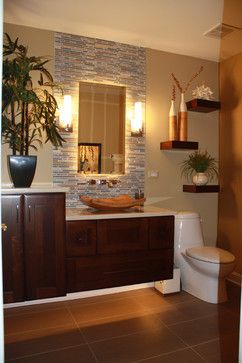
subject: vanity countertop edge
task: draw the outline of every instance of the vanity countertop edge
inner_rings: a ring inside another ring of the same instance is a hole
[[[124,211],[108,212],[92,210],[91,208],[66,208],[66,221],[89,220],[110,219],[131,218],[135,218],[154,217],[176,215],[177,213],[176,211],[157,207],[151,206],[146,206],[142,207],[135,207],[128,209]]]
[[[2,187],[1,189],[1,193],[2,195],[15,194],[26,194],[45,193],[65,193],[69,191],[69,188],[65,187],[61,187],[50,185],[46,185],[42,186],[32,186],[28,188],[22,188],[6,187]]]

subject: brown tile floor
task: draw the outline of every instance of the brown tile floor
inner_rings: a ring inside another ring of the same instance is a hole
[[[26,362],[71,363],[121,363],[133,362],[156,363],[191,363],[212,362],[237,363],[238,359],[239,314],[240,290],[236,285],[228,284],[229,299],[227,303],[216,305],[203,302],[184,292],[175,295],[163,296],[153,289],[145,289],[109,295],[57,303],[36,305],[5,310],[5,351],[6,361]]]

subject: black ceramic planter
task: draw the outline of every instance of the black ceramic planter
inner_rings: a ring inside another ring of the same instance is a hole
[[[22,156],[8,155],[8,166],[9,174],[13,183],[14,187],[19,188],[25,188],[30,187],[34,177],[36,168],[37,160],[37,156]]]

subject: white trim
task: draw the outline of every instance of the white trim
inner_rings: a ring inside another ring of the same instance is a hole
[[[149,282],[151,283],[145,283],[125,286],[110,288],[95,290],[86,291],[74,293],[66,294],[68,295],[54,298],[42,299],[27,301],[16,303],[4,304],[4,308],[20,307],[23,306],[34,305],[39,304],[56,302],[65,301],[90,297],[94,297],[96,296],[112,294],[127,291],[141,289],[152,287],[154,287],[154,282]]]

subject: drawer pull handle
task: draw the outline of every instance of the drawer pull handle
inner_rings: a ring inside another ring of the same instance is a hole
[[[28,209],[28,217],[30,223],[31,221],[31,207],[29,204]]]
[[[79,242],[77,243],[81,243],[84,244],[88,243],[87,239],[84,237],[78,237],[77,241]]]
[[[6,232],[8,227],[7,226],[5,223],[2,223],[1,226],[2,231],[5,232]]]
[[[19,206],[17,203],[16,208],[16,221],[18,224],[19,220]]]

